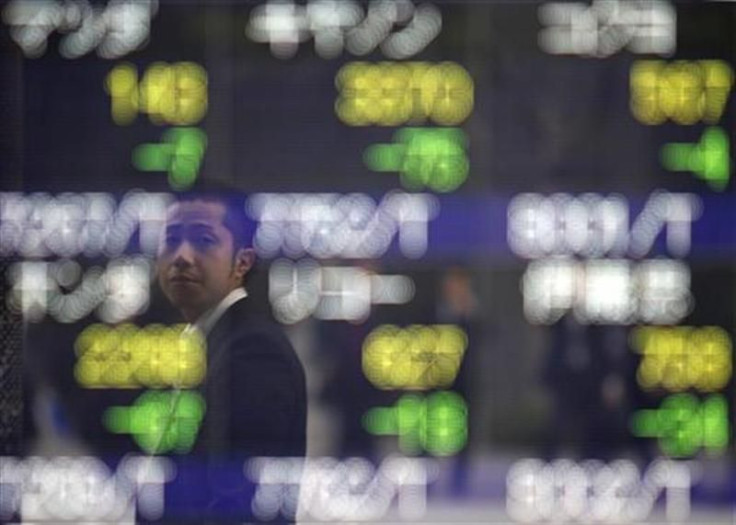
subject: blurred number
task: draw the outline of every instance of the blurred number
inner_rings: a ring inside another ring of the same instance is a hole
[[[663,327],[640,327],[634,332],[633,343],[636,349],[643,357],[637,373],[637,380],[641,387],[647,390],[662,388],[672,391],[681,391],[692,388],[707,392],[721,389],[727,385],[732,375],[732,347],[729,335],[720,327],[704,327],[700,328],[686,327],[667,328]]]
[[[661,151],[661,158],[663,166],[667,169],[673,171],[685,171],[692,172],[698,178],[703,179],[714,191],[723,191],[728,185],[731,175],[730,150],[730,139],[727,133],[720,127],[710,126],[704,132],[699,142],[693,143],[669,143],[664,145]]]
[[[378,328],[369,334],[363,346],[363,370],[367,378],[377,387],[383,389],[404,389],[421,390],[437,387],[448,387],[452,385],[458,372],[467,344],[467,337],[464,331],[457,326],[449,325],[424,326],[416,325],[403,329],[389,324]]]
[[[711,452],[721,452],[727,447],[729,439],[728,405],[723,395],[712,395],[701,402],[693,394],[681,393],[666,397],[659,409],[640,410],[634,413],[631,422],[631,428],[636,437],[657,438],[662,452],[673,457],[689,457],[697,453],[699,449],[704,448]]]
[[[158,325],[151,325],[140,329],[128,323],[114,328],[99,324],[94,324],[82,332],[76,342],[75,347],[78,359],[75,369],[75,375],[82,386],[88,388],[139,388],[143,386],[158,388],[166,386],[189,387],[195,386],[201,382],[206,365],[203,341],[194,334],[182,334],[181,327],[169,328]]]
[[[136,67],[129,63],[121,64],[113,68],[106,78],[105,87],[111,98],[111,111],[114,122],[119,125],[127,125],[133,122],[138,112],[147,113],[154,124],[191,125],[200,121],[206,115],[208,102],[207,91],[207,74],[202,66],[191,62],[182,62],[171,64],[156,62],[148,67],[139,83]]]
[[[205,403],[200,394],[187,391],[165,392],[150,391],[141,395],[132,406],[113,406],[106,411],[103,417],[103,423],[110,432],[122,434],[131,434],[136,442],[147,454],[158,454],[168,452],[187,453],[193,445],[205,412]]]
[[[148,143],[137,146],[132,152],[132,161],[135,167],[141,171],[164,171],[168,173],[168,182],[171,188],[178,190],[185,190],[193,185],[198,175],[200,166],[207,147],[207,137],[204,131],[191,127],[178,127],[163,132],[161,143]]]
[[[394,407],[376,407],[366,413],[363,419],[364,426],[369,433],[376,435],[398,435],[400,447],[405,454],[416,454],[424,451],[437,456],[447,456],[455,454],[464,448],[467,440],[467,407],[463,397],[453,392],[441,391],[424,398],[411,394],[402,396]]]
[[[460,128],[403,128],[394,135],[395,144],[375,144],[366,149],[364,159],[370,169],[380,172],[400,171],[402,184],[408,189],[415,190],[427,187],[438,192],[449,192],[458,188],[468,178],[469,164],[466,151],[467,137]]]
[[[419,123],[429,120],[441,125],[455,125],[464,121],[473,110],[473,80],[467,71],[460,65],[450,62],[435,64],[420,62],[383,62],[376,64],[353,62],[344,66],[337,74],[336,85],[339,92],[335,107],[338,116],[346,125],[357,126],[378,125],[387,126],[397,126],[407,122]]]
[[[630,75],[631,99],[631,110],[635,117],[644,124],[653,125],[661,124],[670,119],[679,124],[690,125],[698,122],[715,123],[722,117],[734,79],[733,69],[726,62],[718,60],[684,61],[667,62],[656,60],[642,60],[634,63]]]

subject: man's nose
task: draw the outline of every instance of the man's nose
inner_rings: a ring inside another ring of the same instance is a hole
[[[180,243],[173,255],[173,264],[178,267],[184,267],[193,265],[194,261],[194,250],[190,243],[185,241]]]

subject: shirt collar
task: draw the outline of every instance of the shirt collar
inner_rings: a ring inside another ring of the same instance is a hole
[[[193,324],[188,325],[187,330],[198,330],[205,338],[212,328],[229,307],[238,301],[244,298],[248,295],[246,290],[242,287],[238,287],[232,291],[222,299],[218,305],[202,314]]]

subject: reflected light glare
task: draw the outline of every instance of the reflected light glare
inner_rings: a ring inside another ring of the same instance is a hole
[[[536,459],[522,459],[513,464],[506,476],[506,510],[511,518],[522,523],[554,522],[605,523],[629,523],[642,521],[650,517],[661,494],[664,495],[667,520],[686,521],[690,514],[690,491],[692,484],[689,464],[665,459],[653,461],[642,474],[634,462],[627,460],[617,460],[607,464],[597,460],[589,460],[579,463],[562,458],[549,463]]]
[[[266,4],[257,6],[252,10],[249,22],[245,30],[246,35],[255,42],[269,43],[271,51],[276,58],[287,59],[293,57],[296,53],[301,42],[307,39],[307,21],[305,17],[305,8],[286,1],[277,1],[269,0]]]
[[[125,253],[137,229],[140,234],[140,251],[150,255],[155,255],[160,228],[164,225],[166,208],[172,197],[168,194],[130,191],[118,203],[110,193],[65,193],[54,197],[44,193],[34,193],[26,195],[19,193],[0,193],[0,230],[5,234],[0,237],[0,252],[6,256],[15,255],[25,258],[36,258],[52,256],[72,258],[78,256],[115,258]]]
[[[2,489],[0,500],[0,518],[9,520],[15,515],[22,512],[24,519],[39,523],[64,522],[86,523],[97,522],[126,522],[136,515],[136,503],[141,517],[148,519],[161,518],[163,506],[163,484],[173,479],[176,475],[173,464],[165,458],[127,456],[118,464],[116,472],[112,472],[100,458],[83,456],[71,457],[47,457],[29,456],[21,460],[8,457],[0,457],[0,477]]]
[[[568,54],[601,58],[607,57],[619,52],[625,48],[634,53],[668,55],[674,54],[676,47],[676,9],[669,0],[652,0],[645,2],[622,0],[594,0],[589,4],[578,2],[549,2],[542,4],[538,11],[538,18],[543,27],[538,36],[538,42],[541,49],[549,54]]]
[[[329,320],[346,320],[360,323],[369,316],[372,304],[401,304],[410,300],[413,296],[413,281],[406,276],[389,276],[375,275],[357,267],[344,267],[322,266],[310,259],[305,259],[295,263],[286,259],[278,259],[269,268],[269,299],[275,315],[280,322],[287,324],[294,324],[312,315],[318,319]]]
[[[149,302],[150,284],[153,273],[153,263],[143,256],[131,259],[119,259],[111,261],[103,277],[103,281],[107,292],[105,300],[98,309],[98,314],[101,320],[108,323],[117,323],[131,318],[147,309]]]
[[[151,21],[158,9],[158,0],[110,0],[106,6],[92,5],[86,0],[78,0],[74,2],[49,0],[11,0],[3,10],[3,20],[10,28],[10,35],[21,48],[26,57],[39,58],[46,50],[48,37],[55,31],[63,34],[59,44],[59,52],[64,58],[73,59],[83,56],[96,49],[99,56],[105,59],[115,59],[141,48],[148,40]]]
[[[47,314],[62,323],[73,323],[89,315],[96,309],[100,319],[110,322],[120,322],[143,312],[148,306],[150,293],[151,261],[144,257],[111,259],[106,269],[94,266],[82,272],[80,266],[75,262],[63,259],[54,263],[29,261],[13,264],[9,276],[10,292],[7,303],[13,311],[22,313],[27,321],[40,322]]]
[[[637,307],[633,280],[631,274],[631,269],[629,261],[613,260],[595,260],[587,263],[584,275],[584,288],[582,294],[582,300],[577,306],[575,313],[581,318],[594,323],[603,323],[626,324],[632,320]]]
[[[380,520],[386,516],[393,500],[397,501],[400,516],[404,519],[419,519],[424,516],[426,508],[427,487],[437,476],[437,466],[430,460],[397,456],[389,456],[376,465],[364,458],[354,457],[339,460],[331,457],[311,458],[255,458],[246,463],[244,470],[249,479],[258,484],[252,503],[252,509],[259,520],[272,520],[280,517],[293,520],[298,506],[297,522],[330,521],[348,522],[353,521]]]
[[[269,44],[272,54],[279,59],[289,59],[296,55],[301,43],[313,37],[316,54],[325,60],[340,57],[344,48],[354,55],[364,56],[379,48],[388,58],[405,59],[421,52],[440,32],[442,25],[441,12],[434,6],[426,3],[416,7],[410,0],[373,0],[368,4],[366,14],[360,3],[353,0],[312,0],[301,6],[290,0],[268,0],[265,4],[252,8],[245,32],[246,36],[256,42]]]
[[[673,324],[684,318],[693,308],[693,299],[690,290],[690,271],[688,266],[679,261],[662,259],[646,260],[636,264],[628,260],[607,259],[601,260],[579,261],[567,258],[550,258],[533,261],[528,266],[522,279],[525,315],[528,321],[535,324],[553,324],[569,311],[573,311],[578,321],[583,323],[626,324],[635,320],[657,324]]]
[[[413,280],[407,276],[397,275],[371,275],[371,302],[374,304],[405,304],[409,302],[413,299],[415,292],[415,286]]]
[[[439,214],[439,204],[436,198],[427,194],[408,194],[396,192],[385,195],[378,203],[367,194],[257,194],[250,197],[245,210],[259,223],[254,238],[254,246],[261,257],[271,258],[281,253],[293,259],[307,255],[320,258],[370,259],[379,257],[387,252],[394,238],[398,236],[400,250],[408,257],[419,257],[426,252],[428,222]]]
[[[352,0],[317,0],[307,4],[307,17],[309,21],[309,28],[314,35],[315,49],[318,55],[325,59],[335,58],[341,54],[344,46],[344,33],[346,29],[359,23],[363,16],[363,11],[359,4]]]
[[[702,209],[701,199],[695,194],[656,191],[651,194],[638,216],[630,218],[630,205],[625,197],[618,195],[605,196],[589,193],[577,196],[565,193],[559,193],[548,196],[535,193],[523,193],[514,197],[509,204],[507,215],[507,237],[509,246],[516,255],[527,259],[536,259],[552,255],[580,255],[586,257],[622,256],[627,255],[637,258],[644,257],[653,250],[656,239],[664,232],[668,252],[675,257],[684,257],[690,252],[692,225],[700,216]]]
[[[410,58],[425,48],[439,35],[442,28],[442,19],[440,11],[434,5],[424,3],[416,7],[416,12],[411,22],[404,31],[388,36],[380,46],[382,51],[387,57],[398,60]]]

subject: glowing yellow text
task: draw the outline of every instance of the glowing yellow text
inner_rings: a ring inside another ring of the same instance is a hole
[[[397,126],[405,123],[420,124],[430,119],[439,125],[457,125],[466,119],[472,111],[474,102],[474,86],[472,78],[462,66],[451,61],[434,64],[423,62],[384,62],[378,63],[352,62],[341,68],[336,77],[336,86],[339,92],[335,105],[337,116],[345,123],[352,126],[378,125],[383,126]]]
[[[677,61],[669,63],[661,60],[642,60],[634,63],[630,71],[631,107],[633,114],[640,122],[650,125],[660,124],[670,119],[678,124],[688,125],[703,121],[707,123],[717,123],[722,116],[734,81],[733,68],[726,62],[719,60]]]
[[[105,87],[111,98],[111,111],[114,122],[119,125],[131,124],[139,112],[148,114],[153,124],[192,125],[197,123],[206,115],[208,102],[207,87],[207,74],[203,67],[193,62],[182,62],[170,64],[162,62],[155,62],[148,67],[139,83],[137,68],[133,64],[125,63],[116,66],[108,75],[105,82]]]
[[[365,376],[378,388],[387,389],[423,390],[451,386],[457,374],[467,345],[467,336],[463,330],[453,325],[413,325],[403,329],[393,325],[383,325],[371,332],[364,342],[362,364]]]
[[[82,332],[75,343],[77,358],[75,375],[81,386],[89,388],[136,388],[145,387],[158,388],[169,387],[192,388],[203,380],[206,368],[206,353],[204,340],[195,333],[186,334],[182,332],[184,325],[169,327],[161,325],[151,325],[141,328],[128,323],[114,328],[101,324],[93,324]]]
[[[636,377],[641,387],[648,390],[658,388],[676,392],[692,388],[705,392],[716,391],[726,386],[732,374],[732,345],[729,335],[720,327],[676,327],[672,328],[660,327],[642,327],[633,332],[633,343],[637,351],[643,355]]]

